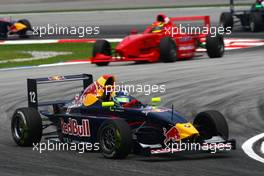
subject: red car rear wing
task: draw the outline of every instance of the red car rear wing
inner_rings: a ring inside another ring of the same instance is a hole
[[[183,17],[171,17],[170,19],[172,23],[176,21],[203,21],[203,27],[207,28],[207,31],[210,31],[210,25],[211,27],[210,21],[210,17],[208,16],[185,16]],[[204,37],[208,35],[208,33],[204,34],[206,33],[197,33],[194,35],[199,35],[199,37]]]

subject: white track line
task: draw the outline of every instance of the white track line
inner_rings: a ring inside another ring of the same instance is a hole
[[[261,151],[264,155],[264,142],[262,142],[261,147]]]
[[[264,158],[260,157],[259,155],[254,152],[253,148],[252,148],[254,143],[262,138],[264,138],[264,133],[257,135],[249,139],[242,144],[242,148],[247,155],[252,158],[260,162],[264,163]],[[262,144],[262,153],[263,151],[263,147],[264,147],[263,145],[264,141]]]

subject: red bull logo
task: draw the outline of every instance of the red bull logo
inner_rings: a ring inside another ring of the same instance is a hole
[[[62,76],[52,76],[48,78],[49,80],[54,81],[60,81],[66,79]]]
[[[90,131],[89,120],[87,119],[83,119],[81,125],[78,125],[77,121],[78,120],[69,118],[68,121],[68,123],[64,122],[63,118],[61,121],[61,125],[62,133],[65,134],[76,136],[83,137],[90,137]]]
[[[174,125],[173,127],[172,127],[168,130],[165,128],[163,128],[163,133],[165,137],[164,141],[164,145],[165,144],[170,141],[173,141],[174,142],[180,139],[180,135],[178,131]]]

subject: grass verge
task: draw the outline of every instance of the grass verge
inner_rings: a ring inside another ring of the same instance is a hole
[[[90,58],[92,54],[92,48],[93,44],[91,43],[59,43],[57,44],[37,44],[15,45],[0,45],[0,68],[14,67],[23,66],[31,66],[35,65],[48,64],[62,62],[73,60],[85,60]],[[70,52],[71,54],[64,55],[60,55],[53,57],[48,58],[46,59],[27,61],[15,62],[14,59],[31,58],[33,57],[30,53],[24,53],[29,51],[46,52]],[[1,63],[1,61],[9,61],[5,63]]]

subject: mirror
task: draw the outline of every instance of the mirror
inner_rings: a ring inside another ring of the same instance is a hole
[[[161,98],[159,97],[154,97],[151,99],[151,103],[157,103],[161,102]]]
[[[130,32],[131,35],[139,33],[138,32],[136,28],[132,28]]]
[[[110,107],[114,106],[114,102],[112,101],[108,102],[102,102],[102,107]]]

